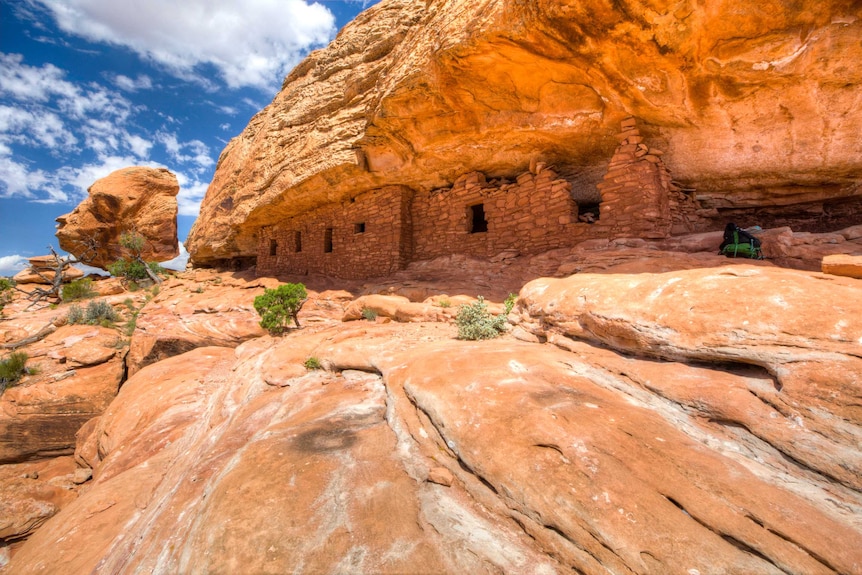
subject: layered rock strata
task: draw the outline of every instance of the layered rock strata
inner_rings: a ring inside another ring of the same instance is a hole
[[[600,203],[597,190],[616,147],[619,122],[632,114],[642,120],[639,143],[664,151],[663,162],[705,210],[714,210],[709,225],[719,230],[727,217],[773,228],[790,224],[799,231],[829,231],[858,222],[860,159],[855,145],[862,121],[855,111],[860,93],[862,9],[852,1],[702,5],[692,2],[650,5],[634,2],[573,1],[526,3],[513,0],[384,0],[343,29],[329,47],[312,54],[285,79],[282,90],[223,151],[188,245],[194,264],[253,264],[258,254],[261,228],[386,186],[401,186],[418,193],[451,186],[460,175],[479,171],[489,179],[514,178],[536,160],[544,161],[569,183],[576,203]],[[661,217],[648,233],[657,234],[667,226]]]

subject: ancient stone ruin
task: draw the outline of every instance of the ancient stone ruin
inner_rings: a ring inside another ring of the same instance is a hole
[[[675,233],[698,231],[704,225],[695,200],[672,181],[670,172],[661,159],[662,151],[646,146],[634,116],[621,121],[620,142],[598,187],[602,202],[580,204],[573,198],[572,184],[544,162],[532,162],[531,169],[510,181],[504,178],[488,180],[483,172],[464,173],[451,187],[422,192],[406,186],[390,186],[351,197],[348,201],[324,205],[260,230],[256,263],[258,274],[318,274],[353,279],[381,276],[404,268],[408,263],[458,253],[487,259],[505,251],[517,255],[535,254],[597,238],[636,237],[660,239]]]

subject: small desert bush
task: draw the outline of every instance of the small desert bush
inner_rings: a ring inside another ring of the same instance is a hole
[[[440,298],[437,303],[438,303],[439,307],[443,308],[447,308],[451,307],[451,302],[449,299],[445,298]]]
[[[0,315],[2,313],[4,306],[12,300],[13,290],[15,284],[13,280],[5,278],[0,278]]]
[[[89,278],[82,278],[71,282],[63,286],[61,297],[64,302],[75,301],[95,297],[98,293],[93,289],[92,280]]]
[[[26,363],[28,359],[28,355],[24,352],[14,352],[0,361],[0,384],[6,385],[15,383],[27,372]]]
[[[137,260],[133,260],[119,259],[108,266],[107,270],[113,277],[120,277],[130,282],[138,282],[149,279],[147,271],[147,266],[156,275],[163,275],[166,273],[165,269],[156,262],[149,262],[145,264]]]
[[[375,310],[367,307],[362,309],[361,314],[363,318],[369,321],[373,321],[377,319],[378,314]]]
[[[119,320],[119,317],[111,305],[103,300],[95,300],[88,303],[86,310],[77,305],[71,305],[67,315],[67,322],[70,324],[75,324],[102,325],[106,327],[111,327],[113,323]]]
[[[304,363],[305,367],[310,370],[317,370],[322,369],[322,365],[320,361],[317,357],[312,356],[307,359]]]
[[[483,297],[479,296],[474,304],[461,306],[456,317],[456,324],[458,328],[458,338],[465,340],[479,340],[496,338],[506,330],[506,318],[514,303],[512,296],[506,300],[506,312],[495,316],[489,312]]]

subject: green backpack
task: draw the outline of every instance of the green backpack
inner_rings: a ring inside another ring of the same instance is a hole
[[[729,257],[735,257],[755,259],[763,259],[760,243],[758,239],[752,237],[750,241],[740,242],[739,231],[733,231],[733,242],[728,244],[721,250],[720,254]]]

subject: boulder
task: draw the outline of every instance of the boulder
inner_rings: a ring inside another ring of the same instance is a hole
[[[862,279],[862,255],[853,256],[845,254],[836,254],[825,256],[822,261],[822,269],[823,273],[854,278],[858,279]]]
[[[56,234],[62,248],[87,264],[104,269],[118,259],[130,256],[120,243],[121,233],[135,231],[145,239],[141,255],[145,261],[167,261],[179,255],[176,218],[178,209],[176,197],[179,192],[179,185],[175,175],[166,169],[142,167],[130,167],[116,171],[94,183],[88,190],[89,194],[72,212],[57,218],[58,226]]]
[[[35,268],[31,262],[31,266],[20,271],[12,278],[16,283],[21,284],[53,285],[53,280],[56,274],[52,266]],[[67,266],[63,271],[63,283],[67,283],[84,277],[84,272],[72,266]]]
[[[281,92],[225,147],[187,244],[193,264],[252,263],[259,249],[259,230],[327,204],[348,203],[362,193],[394,185],[424,192],[450,186],[462,175],[478,171],[490,179],[512,178],[547,164],[570,183],[575,201],[596,204],[601,198],[597,190],[617,146],[620,121],[631,115],[641,120],[639,144],[654,162],[660,156],[717,230],[724,226],[721,215],[761,217],[763,226],[826,231],[858,223],[860,158],[855,143],[862,126],[862,115],[845,113],[856,108],[862,81],[857,63],[862,56],[862,15],[859,4],[845,0],[670,6],[632,1],[579,0],[524,2],[517,0],[383,0],[345,27],[327,48],[313,52],[285,78]]]

